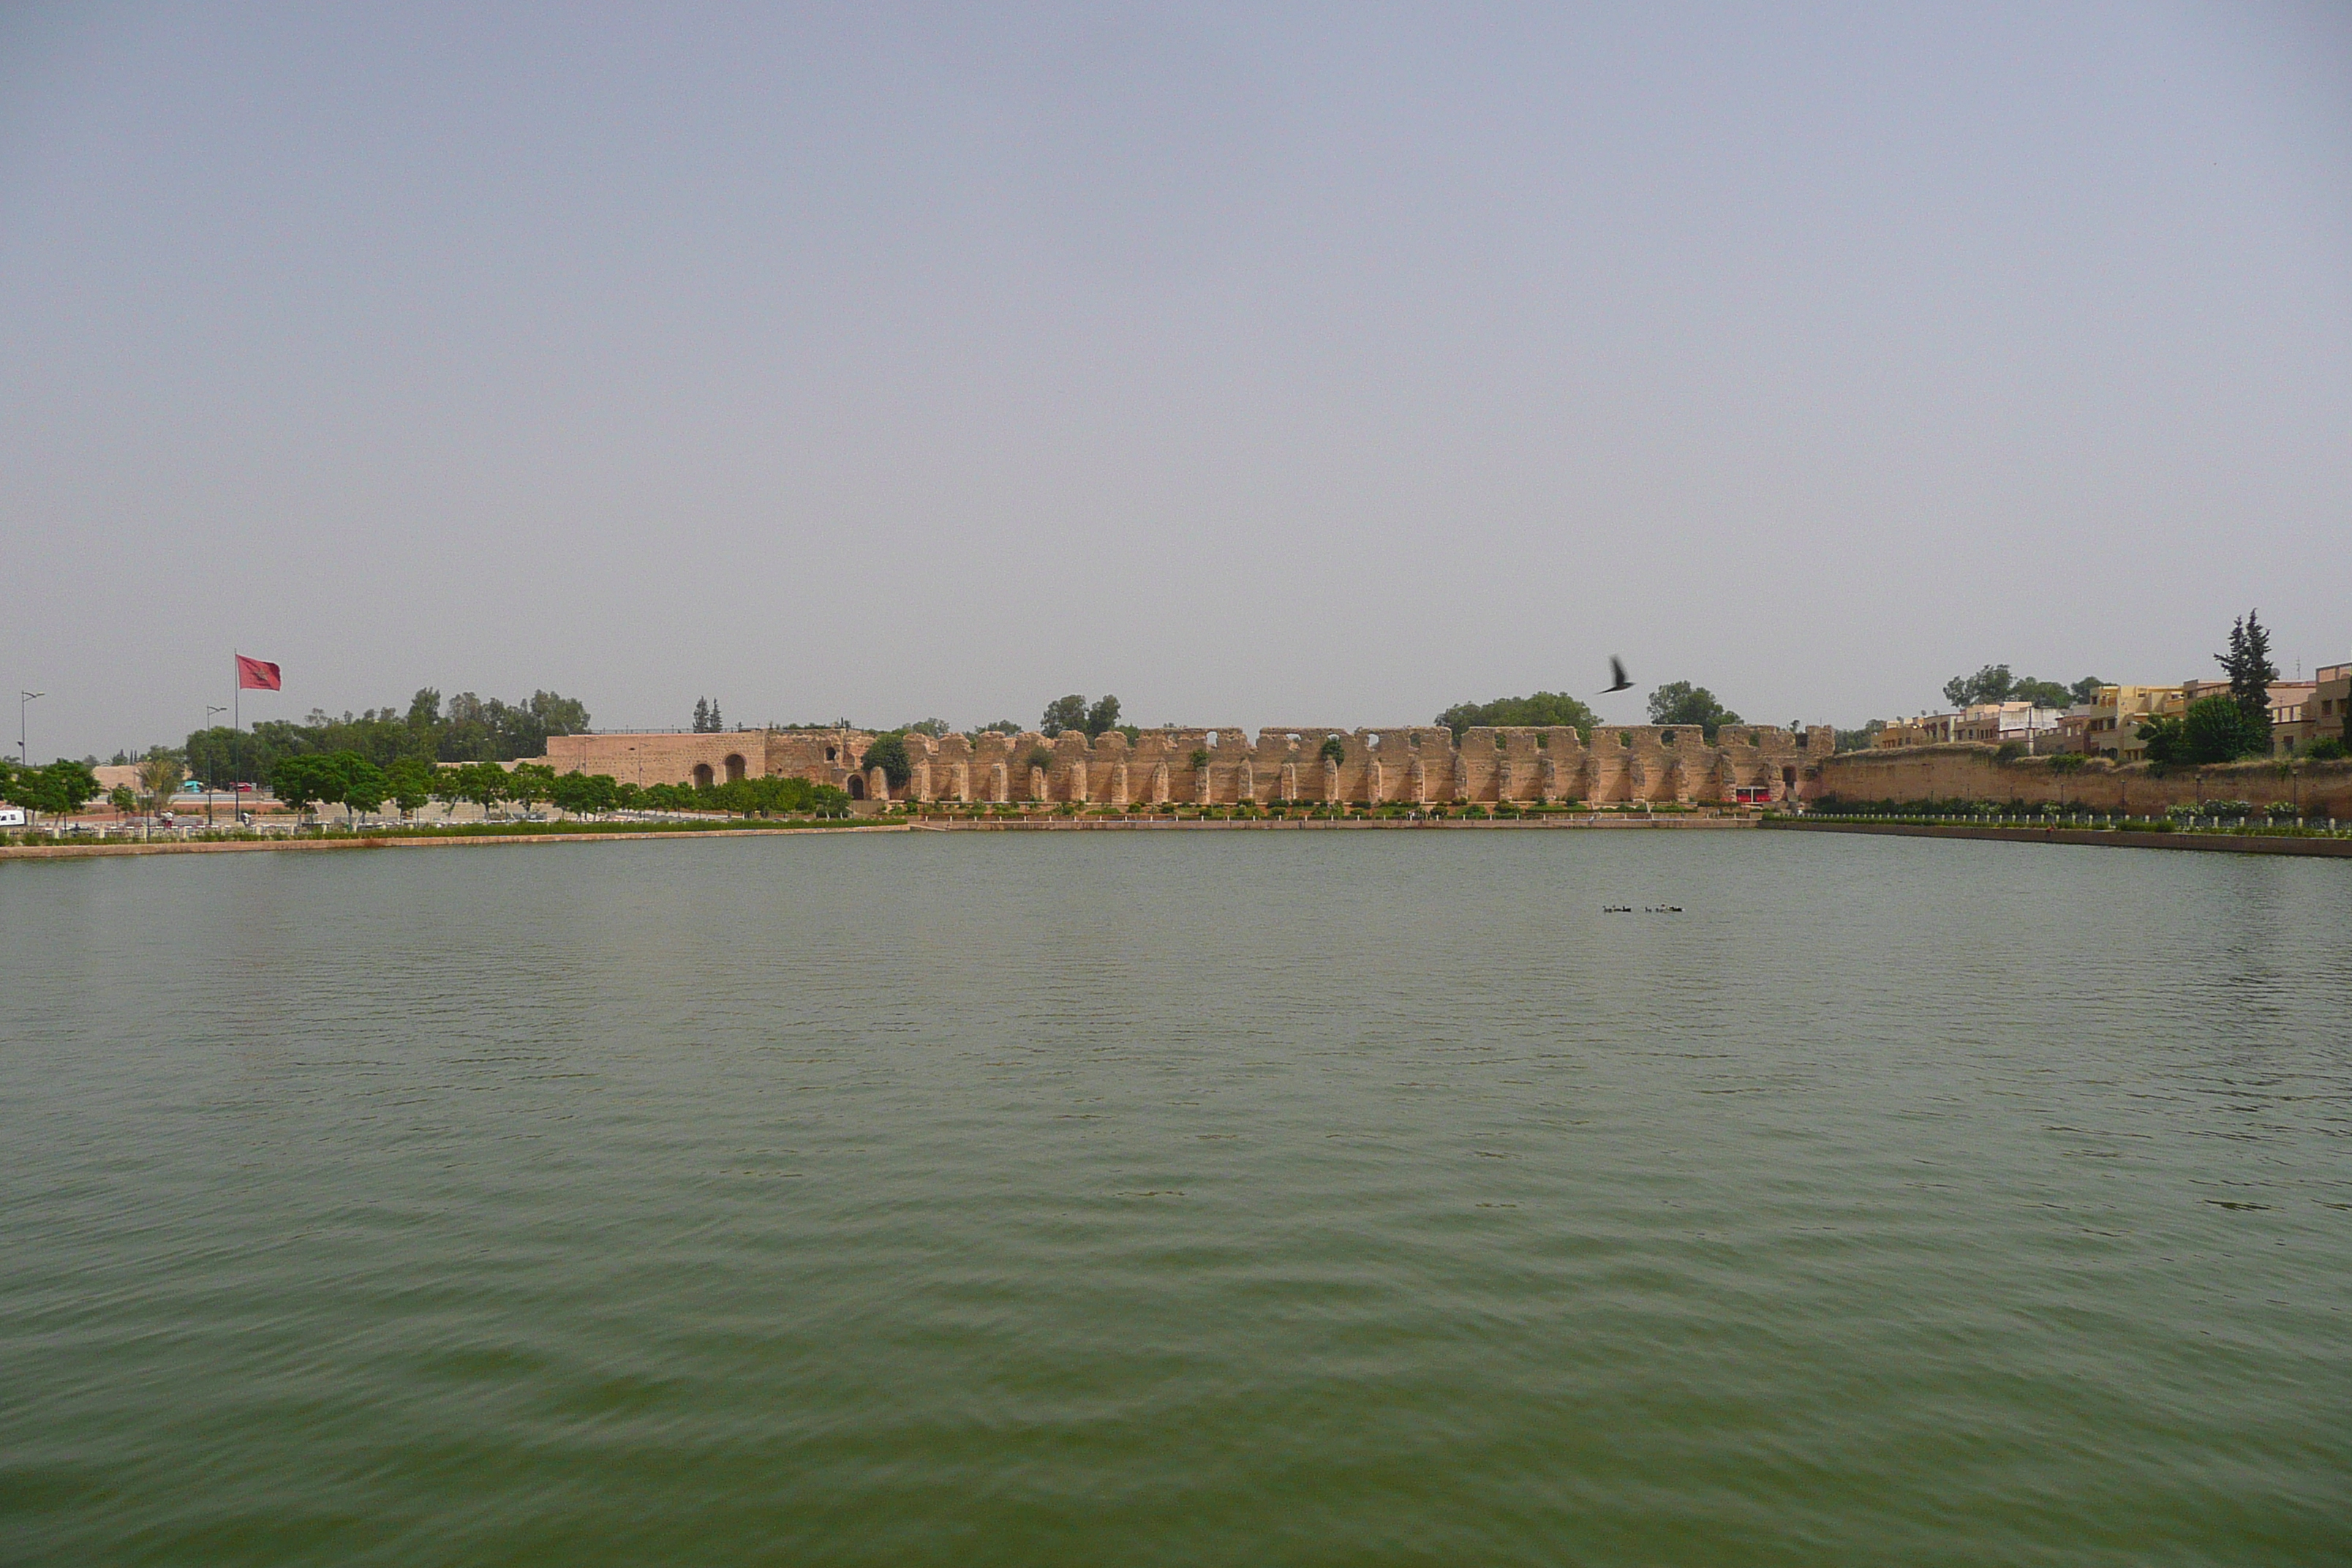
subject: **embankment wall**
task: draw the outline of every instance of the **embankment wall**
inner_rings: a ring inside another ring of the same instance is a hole
[[[1968,800],[2070,806],[2091,811],[2157,816],[2174,806],[2216,800],[2242,800],[2260,807],[2284,800],[2307,814],[2352,819],[2352,762],[2285,763],[2269,759],[2200,768],[2155,769],[2144,763],[2120,763],[2100,758],[2025,757],[2003,761],[1992,746],[1959,742],[1945,745],[1840,753],[1821,763],[1817,798],[1832,808],[1836,802]]]

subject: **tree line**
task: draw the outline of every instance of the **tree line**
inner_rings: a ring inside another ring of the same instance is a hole
[[[431,802],[476,804],[485,809],[509,803],[527,810],[545,802],[578,816],[632,810],[726,812],[745,816],[811,815],[832,817],[847,815],[849,796],[837,787],[797,778],[743,779],[709,786],[677,784],[635,785],[604,774],[560,773],[546,764],[523,763],[509,769],[487,761],[444,767],[410,754],[382,767],[356,751],[297,753],[278,758],[271,787],[279,803],[307,816],[320,805],[339,805],[363,818],[392,805],[404,818]],[[50,817],[72,816],[101,794],[95,773],[86,763],[67,759],[26,768],[0,758],[0,800]],[[149,754],[154,768],[142,773],[141,789],[114,803],[123,810],[143,803],[151,810],[168,800],[180,777],[176,757],[161,751]]]
[[[557,772],[547,764],[523,763],[509,768],[485,762],[442,768],[410,756],[382,769],[356,752],[304,754],[281,760],[273,787],[278,802],[306,815],[320,805],[341,805],[358,816],[373,815],[390,803],[404,818],[431,801],[475,804],[486,810],[508,803],[528,810],[545,802],[576,816],[630,810],[721,811],[748,816],[804,815],[845,816],[849,796],[837,787],[789,777],[737,780],[715,785],[659,784],[642,786],[605,775]]]
[[[2038,707],[2060,709],[2094,702],[2100,688],[2109,683],[2095,676],[2087,676],[2069,685],[2031,677],[2015,677],[2007,664],[1987,664],[1972,676],[1957,675],[1944,684],[1943,696],[1955,710],[1979,704],[2026,700]]]
[[[1436,715],[1434,722],[1451,729],[1457,744],[1465,730],[1475,727],[1573,727],[1587,742],[1600,718],[1583,700],[1563,692],[1539,690],[1528,696],[1500,698],[1485,702],[1459,702]],[[1648,694],[1647,710],[1652,725],[1698,728],[1711,745],[1722,725],[1745,723],[1740,715],[1726,707],[1709,689],[1685,680],[1664,684]]]
[[[99,783],[89,763],[65,758],[37,766],[24,766],[0,757],[0,800],[40,815],[64,816],[77,812],[100,794]]]
[[[294,757],[351,752],[383,771],[407,758],[436,763],[503,762],[546,753],[549,738],[587,731],[591,718],[583,703],[543,689],[515,704],[463,692],[447,699],[430,688],[418,689],[405,710],[388,707],[335,718],[315,709],[304,721],[260,721],[242,731],[216,726],[191,733],[184,755],[190,775],[217,785],[241,781],[273,786],[279,762]]]

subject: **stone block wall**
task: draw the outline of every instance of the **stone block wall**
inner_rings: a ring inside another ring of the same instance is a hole
[[[564,772],[609,774],[617,781],[646,785],[728,782],[731,777],[817,776],[829,748],[835,757],[860,754],[866,739],[848,731],[788,731],[747,730],[715,732],[607,733],[551,737],[547,754],[531,760]]]
[[[1727,725],[1712,745],[1689,727],[1601,726],[1587,742],[1573,728],[1473,728],[1457,742],[1443,725],[1357,730],[1301,726],[1262,729],[1254,739],[1239,727],[1171,728],[1088,739],[1077,732],[905,737],[913,776],[898,791],[861,763],[872,734],[845,730],[572,736],[551,741],[547,765],[648,784],[724,781],[730,776],[798,776],[844,788],[855,797],[972,802],[1232,805],[1245,801],[1384,803],[1728,802],[1739,787],[1768,789],[1773,800],[1805,798],[1816,790],[1820,766],[1833,752],[1833,732],[1818,725],[1801,735],[1773,728]],[[1339,755],[1325,757],[1326,742],[1337,739]]]
[[[2246,800],[2258,807],[2285,800],[2312,814],[2352,819],[2352,763],[2303,763],[2285,768],[2274,759],[2155,773],[2149,764],[2086,758],[2077,769],[2061,768],[2048,756],[2000,761],[1996,747],[1958,742],[1937,746],[1848,752],[1829,758],[1820,768],[1819,796],[1859,802],[1950,800],[1955,799],[2073,806],[2091,811],[2160,816],[2170,807],[2209,800]]]

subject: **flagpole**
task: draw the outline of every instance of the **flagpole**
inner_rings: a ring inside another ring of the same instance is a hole
[[[242,793],[244,759],[241,736],[241,654],[233,649],[233,753],[235,760],[233,770],[236,776],[233,782],[233,817],[243,826]]]

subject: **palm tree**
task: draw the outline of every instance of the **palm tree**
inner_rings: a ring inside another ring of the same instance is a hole
[[[180,761],[176,754],[159,750],[151,752],[138,765],[138,777],[142,802],[151,819],[177,788],[184,775]]]

